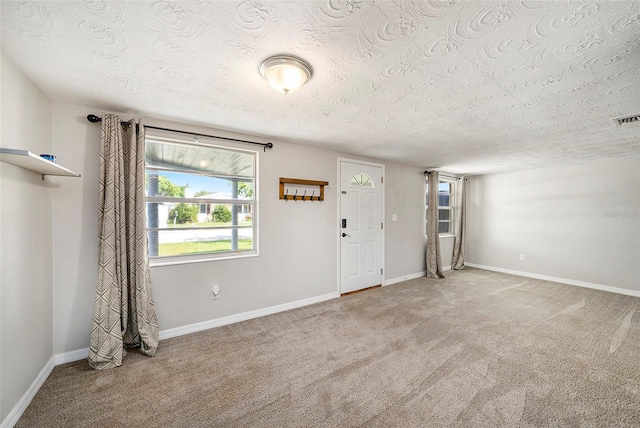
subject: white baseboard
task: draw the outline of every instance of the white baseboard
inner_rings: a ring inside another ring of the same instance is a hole
[[[416,273],[402,276],[403,277],[398,277],[386,280],[386,278],[381,285],[386,286],[413,279],[414,279],[426,276],[426,271]]]
[[[160,331],[158,339],[163,340],[205,330],[247,320],[309,305],[340,297],[339,293],[335,292],[323,295],[283,304],[261,309],[241,313],[225,317],[188,325]],[[53,358],[55,365],[59,365],[88,358],[89,348],[84,348],[78,350],[57,354]]]
[[[166,330],[160,331],[159,336],[160,340],[166,339],[192,333],[251,319],[256,318],[329,300],[341,297],[338,292],[334,292],[327,294],[305,299],[225,317],[208,321],[175,328]],[[15,425],[55,366],[88,358],[89,348],[84,348],[78,350],[57,354],[52,356],[27,391],[0,425],[0,428],[11,428]]]
[[[246,312],[225,317],[166,330],[160,331],[159,336],[161,340],[201,331],[234,323],[306,306],[341,297],[338,292],[334,292],[323,295],[270,307]],[[50,359],[24,395],[14,407],[5,420],[0,424],[0,428],[11,428],[16,424],[20,417],[55,366],[88,358],[89,348],[84,348],[78,350],[56,354]]]
[[[230,324],[256,318],[306,306],[340,297],[339,292],[333,292],[327,294],[305,299],[242,313],[198,323],[193,324],[160,331],[160,340],[163,340]]]
[[[46,380],[56,365],[52,356],[40,372],[29,388],[15,405],[11,411],[0,425],[0,428],[12,428],[18,421],[40,388]]]
[[[631,296],[640,297],[640,291],[632,290],[604,285],[569,279],[520,271],[472,263],[465,262],[465,266],[466,266],[509,274],[560,283],[610,292]]]
[[[83,349],[62,353],[53,355],[55,365],[59,365],[84,359],[88,358],[89,348],[83,348]]]
[[[422,277],[426,276],[426,271],[416,273],[402,276],[403,277],[398,277],[383,281],[382,286],[386,286],[395,284],[401,282]],[[442,272],[451,270],[451,266],[449,265],[442,267]]]

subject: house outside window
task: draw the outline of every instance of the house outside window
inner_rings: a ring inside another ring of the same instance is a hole
[[[148,135],[146,139],[145,167],[146,173],[147,230],[149,245],[149,256],[151,265],[157,265],[257,255],[257,231],[256,204],[257,194],[256,177],[258,152],[215,145],[215,140],[207,141],[170,138]]]
[[[438,233],[441,235],[452,235],[455,233],[454,224],[455,213],[454,198],[457,181],[449,180],[440,178],[438,189]],[[428,201],[428,186],[425,186],[425,219],[427,219]]]

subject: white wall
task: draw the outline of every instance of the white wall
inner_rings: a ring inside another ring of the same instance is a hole
[[[426,271],[425,252],[426,245],[425,232],[425,191],[424,168],[404,167],[396,164],[386,163],[385,192],[386,215],[385,224],[386,229],[385,240],[385,280],[391,280]],[[397,214],[397,221],[392,221],[392,214]]]
[[[187,264],[152,268],[152,285],[161,331],[241,313],[337,292],[337,246],[338,242],[337,189],[337,157],[355,158],[346,154],[272,140],[275,147],[259,154],[259,257]],[[75,106],[53,104],[53,144],[56,153],[68,167],[82,174],[82,178],[68,182],[54,191],[54,353],[73,351],[88,347],[97,273],[97,223],[98,163],[100,126],[86,122],[87,113],[101,114],[99,110]],[[424,271],[424,181],[421,169],[372,159],[362,159],[386,164],[386,251],[385,278],[393,278]],[[278,199],[279,176],[330,181],[323,203],[283,201]],[[256,138],[210,129],[144,118],[145,124],[260,141]],[[213,283],[221,286],[221,298],[211,301],[210,292]],[[398,221],[390,222],[392,212],[398,214]],[[127,120],[132,115],[122,114]]]
[[[53,190],[53,310],[54,354],[88,347],[97,280],[98,186],[99,153],[100,143],[100,126],[90,124],[82,114],[88,110],[53,104],[53,146],[59,162],[75,172],[81,174],[81,178],[52,178],[60,185]]]
[[[259,153],[259,190],[258,197],[259,257],[152,268],[153,291],[156,301],[161,329],[172,328],[330,293],[337,291],[336,230],[336,157],[329,152],[275,141],[275,148]],[[325,201],[319,204],[278,200],[279,176],[329,181],[330,185],[325,187]],[[221,297],[217,300],[210,300],[211,288],[215,283],[221,286]],[[175,124],[174,128],[183,129],[184,125]],[[216,131],[206,130],[217,135]]]
[[[6,163],[0,163],[0,296],[0,421],[4,421],[19,400],[23,396],[52,356],[52,192],[49,177],[42,181],[41,175]],[[1,121],[0,146],[4,148],[27,149],[37,154],[51,152],[52,132],[51,128],[52,104],[3,54],[1,58]]]
[[[468,183],[468,240],[467,261],[473,263],[636,291],[640,290],[640,157],[563,167],[471,177]],[[525,254],[527,260],[519,261],[519,254]]]

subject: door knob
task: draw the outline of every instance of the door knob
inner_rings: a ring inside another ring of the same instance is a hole
[[[347,235],[349,234],[343,232],[341,235],[343,237],[347,237],[351,235]]]

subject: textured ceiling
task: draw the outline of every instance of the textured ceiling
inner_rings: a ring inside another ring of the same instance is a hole
[[[2,50],[53,101],[169,119],[237,131],[460,173],[477,173],[557,165],[640,154],[640,122],[616,127],[609,118],[640,112],[640,1],[430,1],[406,0],[384,1],[335,0],[315,1],[36,1],[18,2],[2,0]],[[280,53],[296,54],[312,64],[315,73],[311,81],[296,93],[285,95],[273,91],[257,72],[262,59]]]

